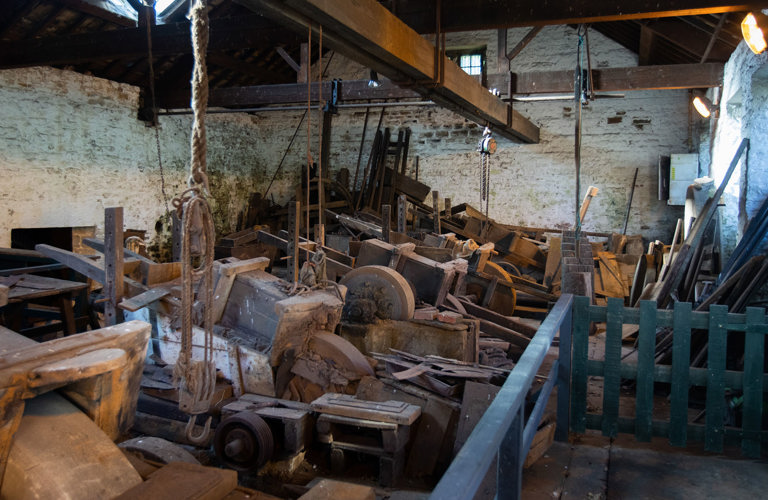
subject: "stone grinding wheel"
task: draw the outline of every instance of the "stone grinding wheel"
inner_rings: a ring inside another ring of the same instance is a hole
[[[252,471],[261,467],[272,457],[274,450],[274,439],[270,427],[260,416],[253,412],[243,411],[225,419],[217,426],[214,438],[214,449],[217,457],[227,466],[238,471]]]
[[[341,279],[340,284],[346,286],[348,290],[344,311],[344,315],[353,320],[351,311],[355,306],[355,302],[367,302],[375,305],[375,315],[382,319],[407,320],[413,317],[415,306],[415,300],[413,292],[409,284],[402,275],[388,267],[376,265],[370,265],[356,268],[349,272]]]

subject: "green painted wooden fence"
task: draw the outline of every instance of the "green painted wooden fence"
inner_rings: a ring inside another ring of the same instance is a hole
[[[574,297],[571,398],[571,431],[584,433],[587,428],[602,430],[603,435],[614,436],[619,432],[634,433],[638,441],[649,441],[652,436],[668,437],[671,445],[683,447],[690,441],[703,441],[707,451],[721,452],[725,442],[741,442],[742,452],[747,457],[760,457],[762,443],[768,443],[768,432],[762,430],[764,392],[768,387],[768,380],[763,372],[765,335],[768,331],[764,308],[747,308],[746,314],[730,314],[726,306],[712,305],[709,312],[693,312],[690,303],[676,303],[673,310],[657,310],[654,301],[643,301],[638,308],[625,308],[621,299],[608,299],[607,306],[592,306],[587,297]],[[728,334],[735,331],[744,332],[745,342],[743,372],[726,370],[726,349]],[[673,327],[672,365],[655,365],[655,340],[658,327]],[[671,404],[669,421],[653,419],[654,382],[671,383]],[[729,427],[724,425],[727,409],[726,388],[743,391],[742,428]],[[639,325],[637,362],[624,362],[621,358],[622,324]],[[601,360],[588,359],[590,322],[606,322],[605,357]],[[689,423],[689,389],[694,386],[706,387],[706,403],[704,424]],[[621,380],[636,380],[635,418],[618,416]],[[707,368],[690,368],[692,329],[695,335],[708,335]],[[587,412],[587,385],[589,376],[603,377],[602,414]]]

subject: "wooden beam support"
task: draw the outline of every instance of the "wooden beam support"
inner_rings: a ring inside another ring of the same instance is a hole
[[[591,23],[635,19],[685,16],[747,11],[764,7],[764,3],[753,0],[678,0],[674,2],[638,2],[634,0],[615,0],[611,2],[593,2],[565,0],[522,0],[514,2],[500,2],[493,0],[441,0],[440,28],[442,32],[472,31],[527,26]],[[415,2],[411,0],[393,0],[392,10],[406,24],[419,33],[434,33],[436,16],[435,7],[436,2]]]
[[[246,7],[274,18],[299,33],[306,33],[308,27],[317,31],[322,24],[324,45],[373,69],[431,99],[438,104],[480,124],[487,125],[500,135],[517,142],[536,143],[539,139],[539,128],[486,89],[449,59],[427,40],[411,29],[375,0],[360,0],[353,2],[338,0],[236,0]]]
[[[595,91],[621,91],[701,88],[710,88],[722,85],[723,63],[707,63],[703,64],[689,64],[593,69]],[[572,93],[574,89],[573,70],[537,72],[514,74],[512,92],[516,94],[545,93]]]
[[[735,47],[718,38],[714,39],[711,48],[708,43],[713,39],[702,36],[701,30],[680,19],[654,19],[643,25],[642,29],[650,32],[655,36],[663,39],[672,44],[685,53],[690,54],[694,60],[700,60],[705,53],[708,58],[717,61],[724,61],[728,59]]]
[[[210,89],[209,102],[209,107],[250,107],[277,104],[293,104],[297,103],[306,104],[307,98],[307,83],[298,83]],[[341,87],[340,101],[364,101],[376,99],[417,99],[421,96],[416,92],[410,89],[398,87],[389,80],[382,79],[379,87],[368,87],[368,80],[344,81]],[[168,108],[187,108],[190,102],[188,93],[177,91],[169,94],[160,101],[161,107]],[[326,80],[322,85],[322,95],[331,96],[332,82]],[[320,95],[318,82],[314,82],[310,85],[312,96],[316,97]],[[371,107],[377,106],[373,103]]]
[[[525,47],[534,39],[543,28],[542,26],[536,26],[531,29],[516,45],[513,49],[509,51],[506,55],[507,60],[510,61],[520,54]]]
[[[104,316],[106,326],[113,326],[123,321],[122,312],[117,306],[121,302],[124,292],[124,264],[123,241],[123,207],[107,207],[105,211],[105,231],[104,248],[106,280],[104,284],[104,291],[107,299]]]
[[[145,27],[77,34],[59,37],[37,38],[25,40],[0,42],[0,69],[48,65],[78,64],[108,59],[129,58],[138,59],[147,57],[147,36]],[[278,41],[294,41],[298,38],[278,28],[260,16],[247,16],[239,19],[225,18],[211,20],[209,51],[213,52],[271,45]],[[152,27],[152,46],[154,57],[192,53],[189,23],[184,22]]]
[[[279,46],[275,48],[276,51],[291,68],[297,73],[301,71],[301,67],[299,63],[296,63],[283,47]]]

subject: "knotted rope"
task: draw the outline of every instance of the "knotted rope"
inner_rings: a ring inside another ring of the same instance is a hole
[[[190,10],[194,63],[191,85],[192,91],[193,126],[191,136],[191,155],[189,188],[172,201],[182,220],[182,301],[181,350],[173,373],[179,388],[179,408],[191,416],[186,428],[186,437],[190,442],[200,445],[206,444],[210,435],[211,417],[207,420],[203,433],[197,436],[193,435],[196,414],[208,412],[215,389],[216,371],[213,356],[213,278],[214,232],[210,207],[205,197],[209,190],[206,168],[207,142],[204,122],[208,98],[208,83],[205,58],[208,42],[208,16],[204,0],[194,0]],[[193,307],[195,303],[195,285],[198,285],[198,299],[202,291],[203,298],[205,335],[202,360],[193,360]]]

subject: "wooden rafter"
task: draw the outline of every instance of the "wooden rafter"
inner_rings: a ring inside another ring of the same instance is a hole
[[[127,58],[138,58],[147,55],[146,28],[142,27],[47,38],[0,42],[0,69],[44,65],[78,64],[106,59]],[[212,20],[210,24],[211,32],[209,50],[219,51],[270,45],[277,41],[295,41],[296,37],[274,27],[258,15],[238,19],[222,18]],[[167,25],[159,25],[153,28],[153,53],[157,56],[192,53],[188,22]]]
[[[286,104],[307,103],[307,87],[306,83],[264,85],[241,87],[212,89],[209,98],[209,106],[216,107],[252,107],[279,104]],[[418,93],[412,90],[399,87],[387,80],[382,79],[379,87],[368,87],[368,80],[342,81],[340,101],[363,101],[387,99],[415,99],[421,97]],[[189,96],[176,92],[165,97],[161,103],[161,107],[168,108],[183,108],[189,106]],[[332,83],[327,81],[322,83],[322,95],[329,96],[332,88]],[[316,97],[320,94],[317,82],[311,84],[311,95]]]
[[[610,2],[561,0],[521,0],[513,2],[500,2],[492,0],[441,0],[441,30],[445,32],[466,31],[524,26],[589,23],[623,20],[713,14],[745,11],[764,7],[764,2],[737,0],[677,0],[673,2],[640,2],[636,0],[614,0]],[[432,33],[435,29],[435,2],[415,2],[411,0],[393,0],[393,12],[408,25],[419,33]]]
[[[593,69],[594,86],[596,91],[622,91],[695,88],[708,88],[722,85],[723,63],[706,63],[704,64],[689,64]],[[533,72],[514,75],[512,93],[519,94],[546,93],[572,93],[574,89],[573,70]]]
[[[242,5],[270,16],[294,30],[305,33],[308,27],[314,30],[323,25],[324,46],[329,47],[409,87],[440,105],[480,124],[489,126],[499,134],[512,140],[533,143],[539,141],[539,128],[515,110],[495,96],[441,53],[428,41],[404,24],[375,0],[359,0],[352,2],[341,0],[238,0]]]

